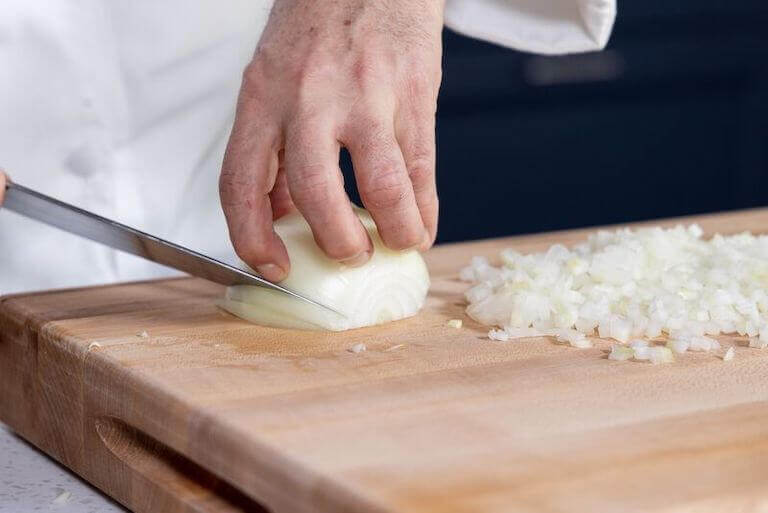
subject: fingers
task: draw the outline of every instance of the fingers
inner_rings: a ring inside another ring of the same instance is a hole
[[[304,118],[297,120],[286,132],[285,173],[291,198],[311,227],[316,243],[330,258],[352,265],[360,265],[368,261],[373,251],[371,241],[353,209],[344,189],[342,176],[339,167],[339,144],[335,136],[335,128],[331,121]]]
[[[293,212],[296,208],[290,195],[283,163],[284,150],[280,150],[279,157],[280,167],[279,167],[275,183],[272,190],[269,194],[270,198],[273,216],[274,220],[278,219],[289,213]]]
[[[4,172],[0,168],[0,206],[2,206],[4,200],[6,184],[7,184],[7,178]]]
[[[285,278],[290,268],[288,254],[282,242],[273,229],[273,213],[269,194],[275,182],[278,169],[277,149],[279,138],[265,126],[255,126],[250,120],[259,118],[252,116],[248,106],[241,101],[224,158],[219,184],[221,202],[227,221],[231,241],[238,256],[269,281],[279,281]]]
[[[423,222],[429,236],[418,248],[422,251],[428,249],[435,241],[437,230],[439,204],[437,192],[435,170],[436,153],[435,136],[435,122],[434,111],[428,104],[425,109],[416,107],[403,114],[397,128],[397,136],[403,155],[407,171],[411,181],[416,202]]]
[[[427,239],[431,240],[421,216],[404,158],[395,135],[393,123],[379,121],[387,116],[363,116],[354,122],[349,134],[345,136],[344,140],[350,152],[357,182],[362,201],[373,217],[384,244],[392,249],[399,250],[423,246],[428,244]]]

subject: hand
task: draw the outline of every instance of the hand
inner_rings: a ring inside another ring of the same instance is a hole
[[[285,247],[273,229],[273,220],[297,208],[310,224],[316,243],[331,258],[355,266],[367,262],[373,249],[368,235],[355,215],[344,189],[338,162],[341,145],[349,150],[364,206],[370,211],[384,243],[392,249],[418,248],[425,251],[435,240],[439,202],[436,193],[434,120],[441,73],[442,0],[277,0],[252,61],[245,71],[232,132],[225,155],[220,178],[220,196],[234,247],[239,256],[268,279],[278,281],[286,276],[290,266]]]
[[[0,206],[2,206],[4,200],[6,184],[7,184],[7,177],[4,172],[0,169]]]

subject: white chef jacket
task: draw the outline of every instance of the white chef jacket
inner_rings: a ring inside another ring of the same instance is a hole
[[[241,75],[265,23],[273,0],[78,0],[3,0],[0,9],[0,162],[15,181],[62,200],[225,260],[233,260],[224,218],[218,203],[217,176],[232,122]],[[169,269],[65,233],[0,209],[0,293],[75,286],[166,276]],[[606,44],[615,16],[615,0],[446,0],[445,24],[465,34],[522,50],[546,54],[559,54],[600,49]]]

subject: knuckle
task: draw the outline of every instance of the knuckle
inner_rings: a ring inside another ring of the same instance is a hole
[[[263,187],[261,177],[245,171],[238,166],[226,161],[226,159],[219,177],[219,194],[223,207],[236,207],[245,204],[252,206],[258,194],[262,193]]]
[[[299,68],[292,73],[292,82],[295,88],[295,98],[297,105],[297,110],[304,115],[314,112],[314,99],[322,88],[317,84],[317,72],[313,66]]]
[[[317,103],[317,98],[326,96],[337,74],[336,68],[324,55],[310,51],[305,57],[292,64],[288,64],[284,70],[287,76],[295,101],[300,104],[313,105]]]
[[[350,130],[353,141],[358,148],[363,151],[371,151],[374,147],[378,147],[392,144],[391,129],[377,114],[361,108],[358,112],[353,112],[350,121]]]
[[[352,66],[352,75],[353,83],[364,88],[368,86],[373,85],[382,74],[380,71],[381,62],[369,55],[364,55],[364,56],[355,60]]]
[[[408,173],[415,190],[421,191],[428,188],[432,185],[434,178],[434,161],[430,155],[426,154],[420,154],[411,159],[407,166],[408,168]]]
[[[325,200],[328,182],[328,177],[324,166],[318,164],[316,165],[305,165],[295,168],[289,176],[289,186],[292,198],[297,202],[307,206],[313,206],[322,204]]]
[[[307,90],[303,91],[300,90],[297,95],[290,111],[288,123],[291,127],[288,131],[288,137],[291,142],[298,143],[299,146],[305,145],[309,140],[315,139],[317,133],[327,129],[329,124],[328,107],[325,103],[313,100],[311,96],[313,93]]]
[[[236,172],[231,168],[225,167],[222,171],[219,178],[219,189],[221,201],[224,207],[236,206],[242,203],[242,196],[241,192],[247,185],[246,181],[242,179],[240,174]]]
[[[242,79],[244,84],[259,83],[262,75],[262,68],[261,61],[255,58],[247,64],[243,70],[243,75]]]
[[[379,209],[390,209],[398,206],[408,197],[408,185],[403,174],[397,165],[389,165],[373,172],[363,185],[361,192],[370,208]]]
[[[241,92],[244,98],[250,100],[258,100],[266,97],[266,89],[268,82],[265,78],[264,65],[260,59],[254,58],[245,68],[243,72],[241,87]]]

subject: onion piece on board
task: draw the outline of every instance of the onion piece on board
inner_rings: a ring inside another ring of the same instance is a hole
[[[257,324],[282,328],[340,331],[398,320],[415,315],[423,306],[430,283],[428,271],[421,255],[415,250],[400,252],[389,250],[381,241],[372,218],[365,210],[358,209],[357,214],[369,233],[374,246],[374,252],[369,262],[359,267],[349,267],[330,259],[317,247],[308,224],[299,214],[288,215],[275,222],[275,229],[282,239],[291,259],[291,271],[281,285],[343,313],[345,317],[270,289],[252,286],[235,286],[227,289],[226,297],[219,305],[234,315]]]

